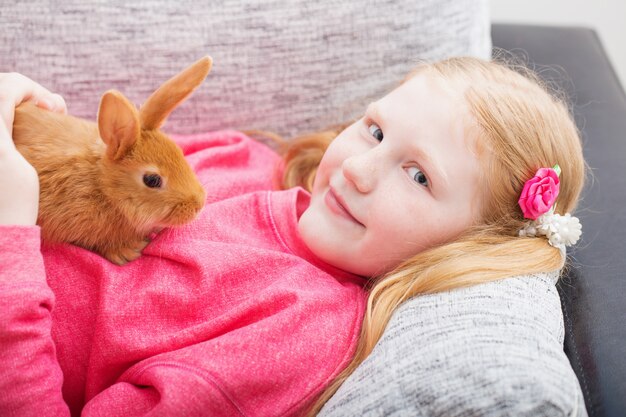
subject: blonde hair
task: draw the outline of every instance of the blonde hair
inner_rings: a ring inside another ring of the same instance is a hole
[[[546,272],[562,268],[565,260],[559,250],[549,245],[545,238],[518,237],[518,232],[525,222],[517,201],[524,184],[541,167],[551,167],[558,163],[562,169],[560,191],[556,204],[556,211],[561,214],[574,210],[584,183],[585,167],[579,134],[564,100],[555,96],[528,69],[521,73],[502,63],[463,57],[418,66],[406,79],[425,72],[447,80],[458,81],[465,87],[464,96],[475,122],[479,145],[487,155],[483,160],[483,181],[485,188],[481,221],[454,240],[425,250],[408,259],[383,276],[372,278],[366,312],[358,344],[352,361],[325,390],[309,411],[314,416],[347,378],[371,352],[383,333],[394,311],[404,302],[414,296],[483,283],[525,273]],[[310,191],[317,167],[328,144],[342,130],[338,128],[306,136],[284,143],[283,152],[285,163],[282,187],[302,186]]]

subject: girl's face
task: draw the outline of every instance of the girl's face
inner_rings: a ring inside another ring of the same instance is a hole
[[[365,276],[374,276],[390,271],[402,261],[427,248],[451,240],[478,219],[480,207],[479,163],[474,135],[470,135],[471,117],[462,95],[450,89],[451,84],[423,71],[368,107],[365,116],[347,128],[331,143],[320,164],[314,181],[311,203],[299,220],[298,229],[305,243],[321,259],[346,271]]]

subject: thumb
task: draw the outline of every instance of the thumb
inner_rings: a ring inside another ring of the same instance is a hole
[[[36,100],[35,103],[37,106],[51,111],[63,114],[67,114],[67,107],[65,101],[61,95],[57,94],[48,94],[41,97]]]

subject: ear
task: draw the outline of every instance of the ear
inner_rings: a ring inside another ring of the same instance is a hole
[[[168,115],[198,87],[204,80],[210,71],[212,64],[212,60],[208,55],[193,64],[166,82],[153,93],[140,108],[141,127],[149,130],[159,128],[164,122]]]
[[[140,135],[140,123],[138,111],[132,103],[118,91],[110,90],[105,93],[101,100],[98,115],[98,127],[100,136],[107,146],[107,156],[112,160],[121,159],[136,142]]]

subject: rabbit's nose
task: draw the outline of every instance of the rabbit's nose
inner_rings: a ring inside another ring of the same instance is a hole
[[[185,217],[189,216],[189,221],[194,218],[201,211],[205,204],[206,194],[203,189],[201,193],[197,192],[189,196],[184,203],[179,204],[179,209],[181,213]]]
[[[194,208],[196,212],[199,212],[204,207],[206,198],[205,194],[201,194],[203,195],[198,195],[194,196],[194,198],[191,203],[192,207]]]
[[[170,212],[166,217],[165,221],[171,225],[181,225],[192,221],[204,206],[204,198],[200,196],[194,195],[176,204],[170,211]]]
[[[193,194],[191,199],[192,203],[198,212],[204,207],[206,200],[206,192],[202,186],[199,186],[199,191]]]

